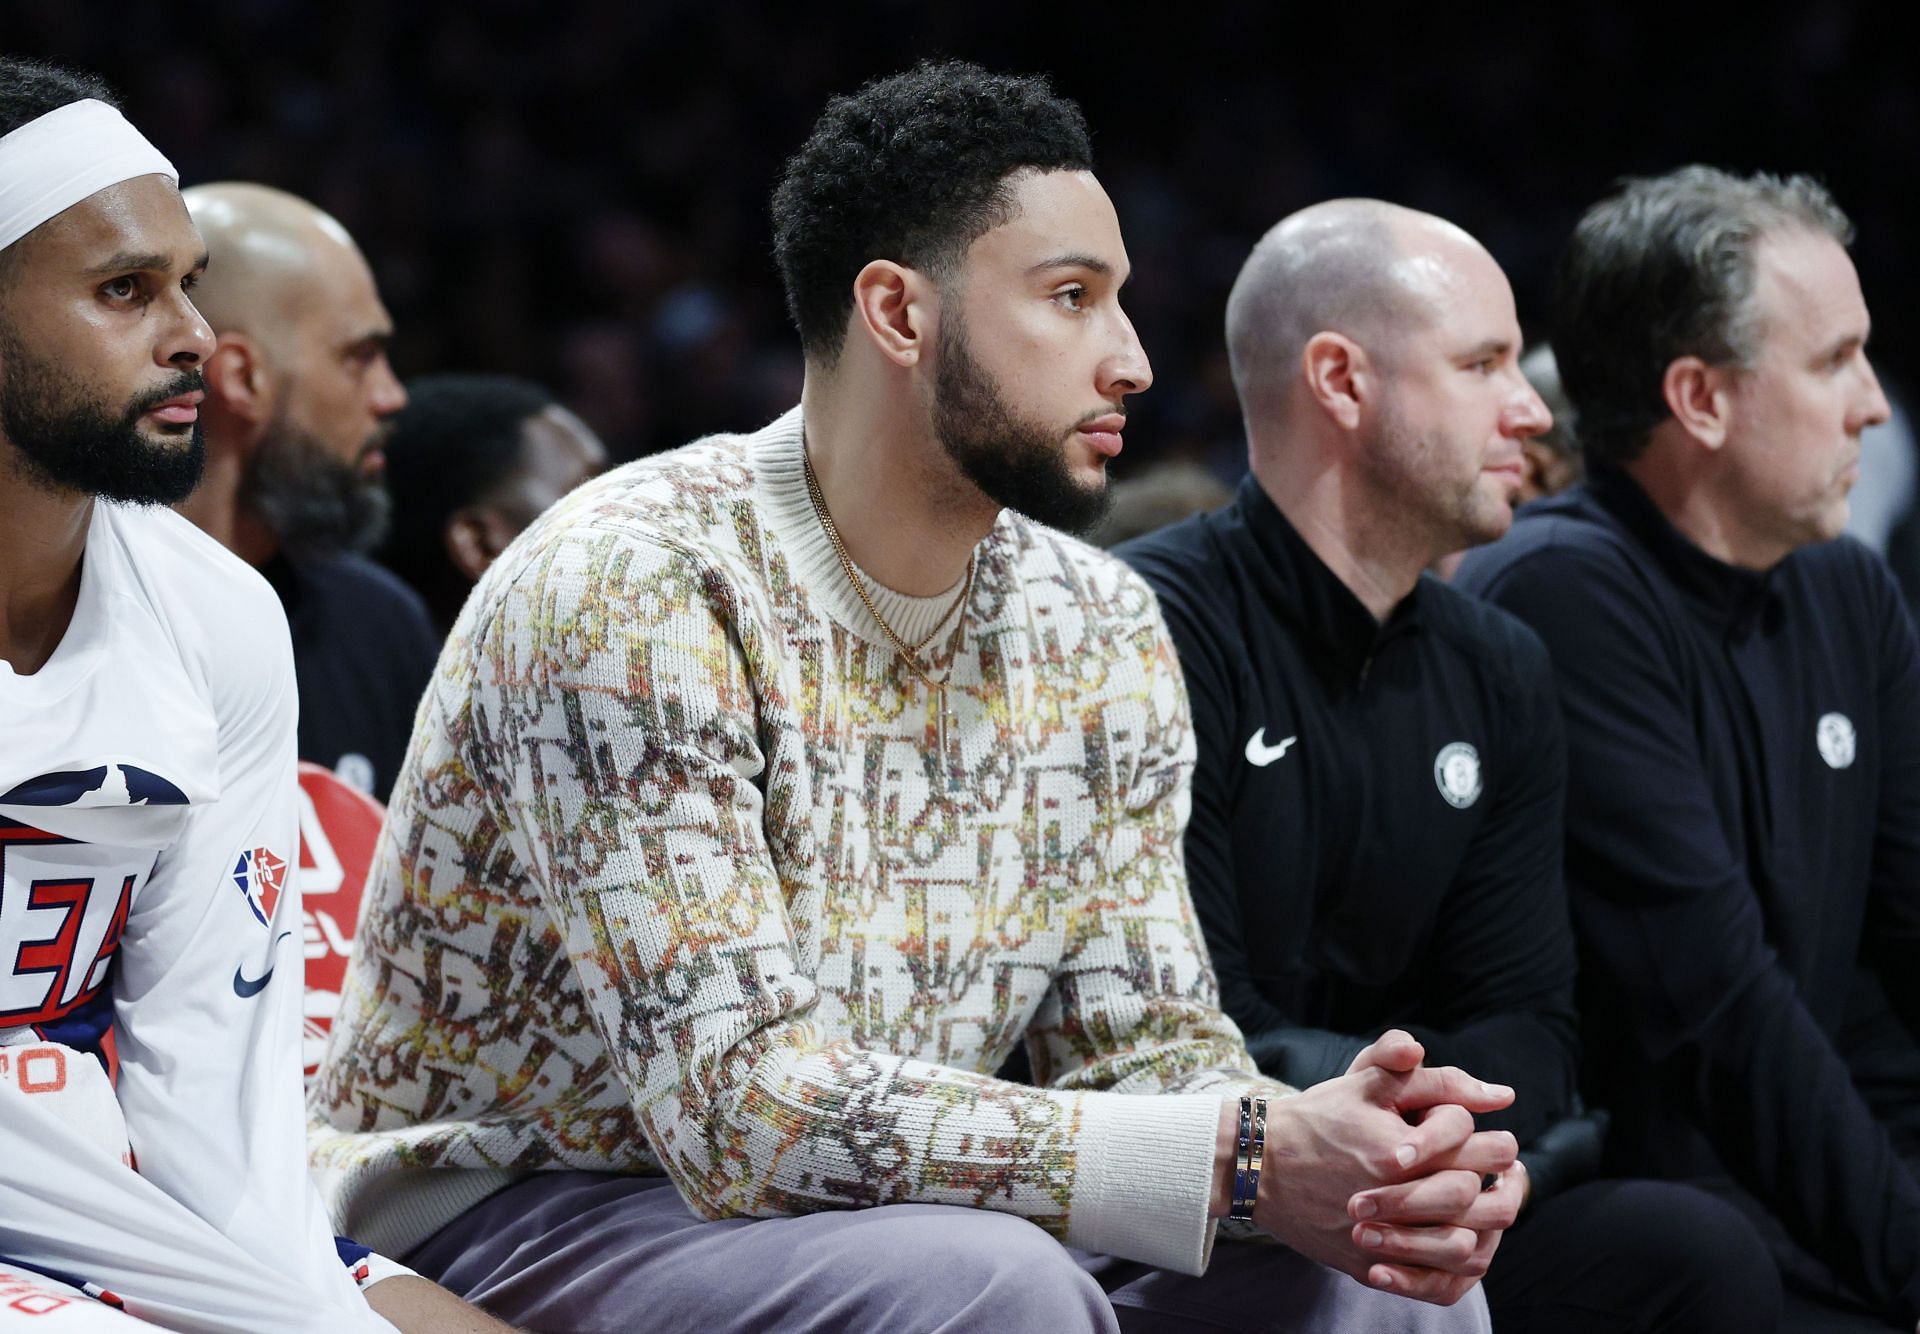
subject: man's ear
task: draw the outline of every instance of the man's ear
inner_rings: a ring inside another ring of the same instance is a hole
[[[1729,434],[1731,408],[1730,373],[1727,369],[1710,365],[1698,357],[1689,355],[1678,358],[1669,365],[1662,381],[1663,398],[1676,421],[1700,444],[1711,450],[1717,450],[1723,446]]]
[[[446,520],[443,533],[445,551],[452,564],[470,582],[476,582],[516,534],[497,512],[484,506],[464,506],[452,512]]]
[[[1375,378],[1369,357],[1363,347],[1345,335],[1323,330],[1312,336],[1302,350],[1301,365],[1309,398],[1343,429],[1352,430],[1358,426],[1363,408],[1370,405],[1376,393]]]
[[[938,304],[935,286],[920,272],[889,260],[870,261],[856,276],[853,286],[854,307],[848,337],[865,336],[887,360],[901,367],[913,367],[921,359]]]
[[[219,336],[215,349],[202,368],[210,399],[219,411],[257,429],[271,420],[274,408],[274,391],[260,346],[247,334],[227,333]]]

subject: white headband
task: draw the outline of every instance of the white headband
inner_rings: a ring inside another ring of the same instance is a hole
[[[158,173],[178,181],[178,171],[117,110],[98,100],[88,99],[62,106],[0,138],[0,249],[5,249],[45,222],[102,189],[139,176]]]

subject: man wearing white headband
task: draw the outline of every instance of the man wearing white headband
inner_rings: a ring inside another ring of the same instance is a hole
[[[31,1319],[33,1329],[345,1330],[406,1328],[500,1328],[415,1276],[333,1238],[305,1172],[299,1048],[300,927],[292,672],[285,619],[270,588],[241,562],[165,507],[189,493],[201,472],[201,369],[215,342],[188,293],[207,260],[168,161],[120,116],[94,81],[30,63],[0,59],[0,775],[0,1329]]]

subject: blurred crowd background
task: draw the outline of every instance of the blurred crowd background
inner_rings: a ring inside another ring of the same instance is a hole
[[[1084,106],[1136,266],[1128,304],[1155,364],[1157,387],[1140,401],[1118,474],[1181,457],[1230,477],[1240,469],[1239,427],[1219,335],[1225,292],[1253,240],[1287,211],[1330,195],[1370,194],[1438,212],[1478,234],[1512,275],[1525,325],[1540,329],[1556,254],[1575,217],[1619,176],[1695,161],[1817,173],[1860,225],[1856,257],[1876,320],[1875,358],[1895,385],[1909,380],[1920,204],[1907,178],[1920,156],[1920,90],[1895,6],[1748,4],[1714,19],[1698,11],[1600,5],[1494,10],[1432,6],[1307,7],[1262,0],[1144,7],[865,2],[814,6],[758,0],[468,0],[456,5],[368,0],[236,0],[179,11],[80,2],[0,0],[0,49],[97,69],[121,92],[131,117],[182,169],[184,184],[239,177],[292,189],[337,214],[367,251],[399,329],[393,360],[404,377],[440,370],[508,371],[548,382],[622,460],[767,419],[797,399],[801,366],[771,265],[766,203],[776,173],[830,95],[927,55],[959,55],[1005,69],[1045,71]]]

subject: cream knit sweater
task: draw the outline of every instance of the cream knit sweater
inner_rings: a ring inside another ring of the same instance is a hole
[[[705,1217],[766,1216],[914,1201],[1021,1214],[1071,1244],[1191,1273],[1204,1269],[1213,1233],[1207,1217],[1220,1099],[1254,1078],[1238,1031],[1222,1013],[1185,884],[1180,848],[1194,748],[1177,661],[1149,591],[1118,561],[1008,513],[979,547],[977,583],[962,624],[931,648],[935,675],[952,669],[950,755],[936,756],[933,703],[860,604],[809,506],[797,409],[753,436],[715,438],[622,468],[577,491],[510,546],[467,603],[424,699],[378,855],[339,1016],[314,1094],[314,1165],[343,1231],[400,1255],[489,1192],[534,1169],[664,1172]],[[952,600],[879,593],[882,611],[910,639],[933,629]],[[989,1077],[1024,1034],[1040,1089]]]

